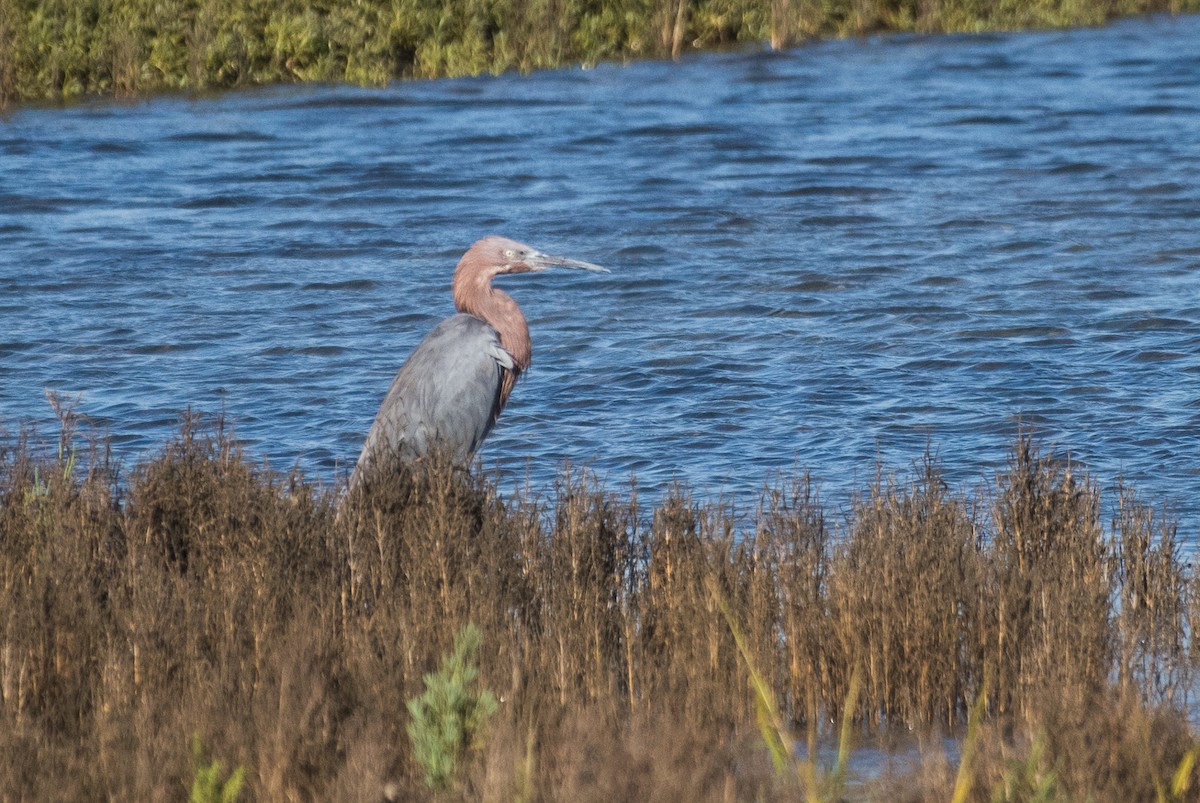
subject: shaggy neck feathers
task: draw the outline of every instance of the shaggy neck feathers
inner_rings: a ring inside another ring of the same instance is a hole
[[[452,287],[455,306],[459,311],[479,318],[495,328],[499,334],[501,344],[512,356],[516,367],[511,372],[505,368],[501,391],[500,408],[504,406],[519,374],[530,366],[532,354],[531,341],[527,323],[517,304],[507,293],[492,287],[492,279],[498,272],[497,267],[481,260],[470,251],[461,260],[455,272]]]

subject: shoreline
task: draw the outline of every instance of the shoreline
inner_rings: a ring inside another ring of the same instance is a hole
[[[658,59],[751,46],[780,50],[822,41],[887,34],[945,35],[1064,29],[1104,25],[1126,18],[1159,14],[1179,15],[1200,12],[1200,0],[1109,0],[1066,9],[1063,0],[1038,0],[1012,9],[1003,4],[947,0],[938,4],[884,0],[838,0],[815,10],[799,0],[732,0],[726,4],[693,0],[626,0],[598,10],[567,4],[555,5],[552,25],[534,9],[456,0],[434,3],[427,0],[314,3],[310,0],[281,7],[266,0],[238,3],[233,0],[173,0],[157,4],[144,0],[95,0],[83,5],[53,0],[0,0],[0,107],[42,102],[59,103],[96,98],[137,100],[177,92],[201,96],[229,89],[311,83],[381,86],[395,80],[473,76]]]

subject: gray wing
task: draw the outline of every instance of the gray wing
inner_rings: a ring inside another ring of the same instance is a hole
[[[351,482],[352,487],[371,463],[383,457],[409,462],[428,453],[434,447],[446,449],[456,462],[466,464],[487,436],[497,416],[503,368],[513,369],[512,357],[501,345],[497,331],[481,319],[465,314],[457,314],[443,321],[424,338],[396,374],[367,437]]]

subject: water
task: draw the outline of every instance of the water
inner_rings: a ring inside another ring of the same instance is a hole
[[[521,76],[397,84],[382,90],[333,87],[275,88],[206,98],[18,109],[0,124],[0,424],[53,421],[43,389],[82,395],[79,408],[130,463],[149,455],[175,427],[182,409],[226,410],[253,454],[328,481],[351,464],[396,367],[436,320],[452,312],[447,284],[458,256],[474,239],[493,231],[613,268],[611,276],[552,272],[503,280],[531,320],[535,359],[481,456],[505,481],[547,488],[564,461],[587,463],[617,487],[632,475],[650,493],[681,479],[701,494],[749,500],[775,473],[807,466],[835,506],[872,478],[876,461],[903,474],[931,442],[956,487],[969,489],[994,477],[1021,422],[1089,468],[1105,488],[1124,476],[1150,503],[1169,505],[1192,538],[1200,521],[1200,17],[1136,19],[1098,30],[963,37],[900,37],[825,43],[780,54],[753,51]]]

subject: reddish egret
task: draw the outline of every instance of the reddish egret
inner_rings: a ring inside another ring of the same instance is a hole
[[[451,284],[457,313],[438,324],[415,349],[396,374],[368,434],[350,483],[353,489],[365,473],[392,460],[407,464],[435,450],[442,450],[457,464],[466,465],[488,434],[502,410],[520,373],[531,365],[531,342],[527,323],[514,299],[491,285],[494,276],[541,271],[555,266],[608,273],[606,268],[580,261],[544,254],[524,244],[493,235],[477,241],[459,261]]]

